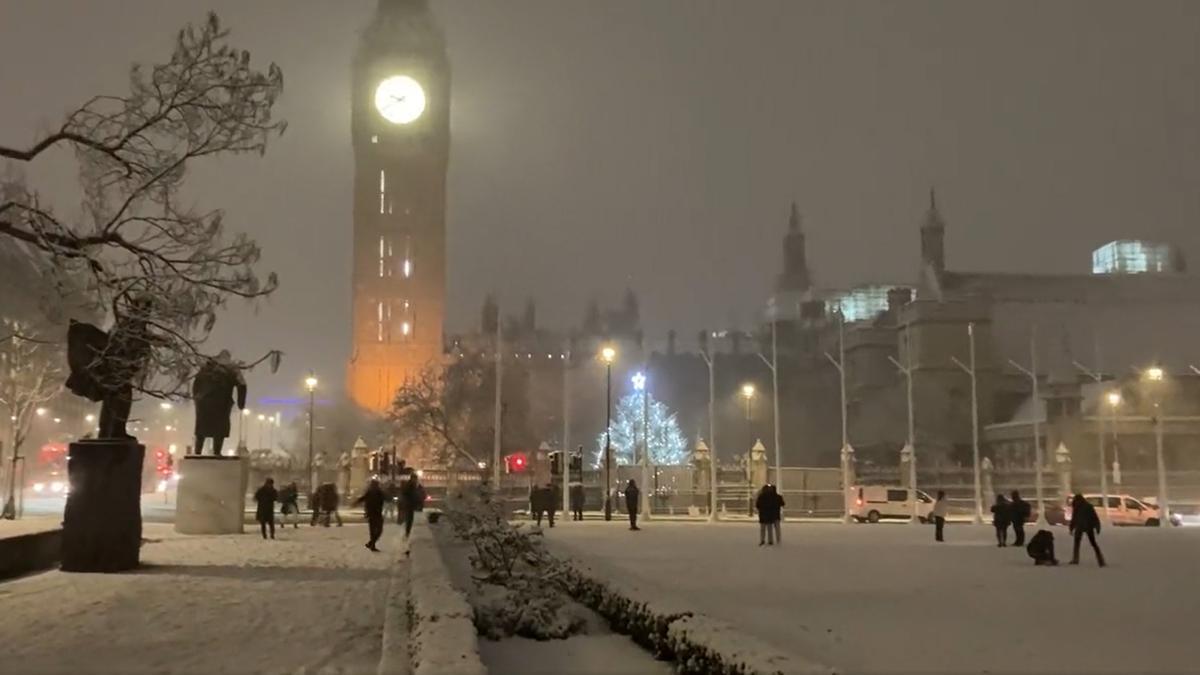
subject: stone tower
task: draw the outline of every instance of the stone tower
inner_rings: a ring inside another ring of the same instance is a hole
[[[355,402],[373,412],[387,409],[398,387],[427,368],[437,368],[442,361],[446,271],[445,228],[446,182],[449,149],[450,73],[443,36],[425,0],[380,0],[374,16],[363,34],[353,62],[352,115],[351,130],[355,161],[353,208],[353,346],[348,371],[348,391]]]
[[[921,259],[923,265],[939,275],[945,271],[945,250],[944,246],[945,230],[945,223],[937,207],[935,190],[930,188],[930,202],[924,223],[921,228]]]
[[[806,258],[806,242],[797,205],[792,202],[787,233],[784,238],[783,255],[783,272],[778,278],[776,291],[806,291],[812,286]]]

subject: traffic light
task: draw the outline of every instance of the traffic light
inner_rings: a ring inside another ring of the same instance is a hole
[[[522,473],[526,471],[528,467],[528,457],[523,453],[515,453],[505,456],[506,473]]]

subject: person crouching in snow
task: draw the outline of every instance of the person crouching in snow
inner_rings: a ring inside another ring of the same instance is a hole
[[[1054,553],[1053,534],[1047,530],[1038,530],[1030,540],[1026,548],[1028,555],[1032,558],[1037,566],[1047,565],[1052,566],[1059,565]]]
[[[759,546],[766,545],[782,544],[781,530],[782,508],[785,504],[783,497],[779,495],[775,486],[769,484],[763,486],[756,499],[755,506],[758,513],[760,528],[760,541]]]
[[[945,520],[948,509],[946,502],[945,491],[938,490],[937,499],[929,515],[933,519],[935,527],[935,541],[940,542],[944,542],[944,530]]]
[[[263,539],[268,539],[268,526],[271,540],[275,538],[274,505],[278,496],[272,478],[267,478],[264,483],[255,493],[254,498],[257,504],[256,513],[256,518],[260,525]]]

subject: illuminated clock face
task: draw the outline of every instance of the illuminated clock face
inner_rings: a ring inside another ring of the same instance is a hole
[[[421,117],[426,107],[426,98],[424,90],[416,80],[409,76],[399,75],[382,80],[375,91],[375,105],[380,114],[392,124],[409,124]]]

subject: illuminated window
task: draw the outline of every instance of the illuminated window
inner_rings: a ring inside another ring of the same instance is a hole
[[[383,302],[377,302],[377,342],[384,342],[385,330],[385,307]]]
[[[373,144],[377,144],[378,142],[378,135],[372,135],[371,138],[371,143]]]
[[[401,335],[407,338],[411,335],[411,322],[407,321],[403,321],[401,325]]]
[[[1170,244],[1132,240],[1116,240],[1093,251],[1093,274],[1128,274],[1178,272],[1183,271],[1182,257],[1176,248]]]
[[[896,287],[889,286],[865,286],[842,292],[826,301],[826,308],[829,313],[840,312],[847,322],[863,321],[873,319],[888,309],[887,295],[889,290]]]
[[[378,265],[378,274],[380,278],[391,277],[394,275],[394,265],[393,261],[394,249],[391,239],[384,235],[379,236]]]
[[[411,277],[412,273],[412,261],[409,259],[405,259],[403,262],[403,275],[406,279]]]
[[[386,178],[385,171],[381,169],[380,171],[379,188],[380,214],[385,214],[386,190]]]

